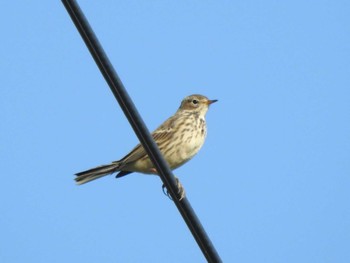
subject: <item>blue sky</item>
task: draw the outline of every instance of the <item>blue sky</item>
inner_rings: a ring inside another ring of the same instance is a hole
[[[182,98],[193,93],[199,93],[220,101],[211,107],[207,115],[208,133],[206,144],[193,160],[174,172],[186,188],[188,198],[224,262],[349,262],[350,258],[350,33],[349,1],[146,1],[78,1],[150,130],[155,129],[159,124],[176,111]],[[0,19],[1,32],[0,151],[2,178],[0,189],[0,262],[204,262],[204,258],[173,203],[162,194],[160,178],[135,174],[116,180],[112,175],[82,186],[74,185],[73,173],[118,159],[128,152],[138,141],[60,1],[7,1],[2,4]]]

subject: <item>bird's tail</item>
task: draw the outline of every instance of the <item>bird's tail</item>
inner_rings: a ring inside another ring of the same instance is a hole
[[[79,173],[75,174],[77,176],[75,179],[76,183],[79,185],[86,183],[117,171],[121,163],[117,162],[113,162],[113,163],[96,167]]]

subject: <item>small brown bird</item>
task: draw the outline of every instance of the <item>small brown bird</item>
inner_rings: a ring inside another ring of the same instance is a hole
[[[207,132],[205,118],[209,105],[218,100],[210,100],[204,96],[195,94],[184,98],[177,112],[154,131],[152,135],[165,159],[168,163],[172,171],[188,161],[197,153],[204,143]],[[138,172],[146,174],[158,174],[142,145],[138,144],[131,152],[121,159],[110,164],[99,166],[76,174],[76,181],[78,185],[83,184],[115,172],[119,172],[116,177],[118,178],[134,172]]]

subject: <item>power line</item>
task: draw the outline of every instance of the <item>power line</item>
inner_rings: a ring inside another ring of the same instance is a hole
[[[61,0],[80,34],[104,77],[137,136],[153,163],[161,179],[168,190],[173,200],[208,262],[222,262],[216,250],[187,199],[186,197],[179,202],[178,190],[175,178],[144,123],[121,81],[98,40],[83,13],[79,6],[75,0]]]

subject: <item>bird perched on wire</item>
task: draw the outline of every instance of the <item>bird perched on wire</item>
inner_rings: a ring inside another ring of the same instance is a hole
[[[206,97],[201,95],[195,94],[187,97],[183,99],[179,108],[175,114],[169,118],[151,134],[172,171],[188,161],[197,153],[204,143],[207,132],[206,125],[205,116],[210,105],[218,100],[210,100]],[[146,174],[158,174],[151,160],[141,144],[138,144],[131,152],[121,159],[106,165],[99,166],[76,174],[75,180],[78,185],[83,184],[112,173],[119,172],[116,176],[118,178],[134,172],[138,172]],[[180,201],[185,195],[184,190],[177,178],[178,189],[179,189]]]

